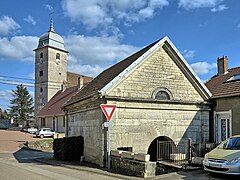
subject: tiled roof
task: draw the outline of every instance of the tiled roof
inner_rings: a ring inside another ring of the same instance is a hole
[[[142,49],[130,56],[116,64],[109,68],[105,70],[94,79],[87,85],[80,90],[79,93],[72,97],[70,101],[65,104],[68,105],[78,101],[80,99],[94,93],[98,92],[98,90],[100,90],[112,80],[117,76],[130,65],[157,43],[159,40]]]
[[[37,116],[40,117],[44,117],[58,115],[56,116],[63,115],[64,115],[64,113],[61,108],[65,102],[69,100],[72,96],[78,92],[78,86],[74,86],[74,87],[67,88],[63,90],[59,90],[50,100],[38,113]]]
[[[212,98],[228,96],[233,96],[238,94],[239,96],[240,92],[240,79],[230,79],[232,78],[236,75],[240,75],[240,67],[238,67],[234,68],[228,69],[228,73],[222,75],[218,75],[214,76],[208,81],[205,84],[210,91],[213,95]]]

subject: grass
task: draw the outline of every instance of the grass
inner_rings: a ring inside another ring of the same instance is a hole
[[[47,139],[43,139],[37,141],[39,142],[45,142],[49,143],[53,142],[53,138],[49,138]]]

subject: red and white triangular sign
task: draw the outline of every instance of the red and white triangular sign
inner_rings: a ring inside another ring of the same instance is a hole
[[[116,105],[105,104],[101,104],[100,106],[103,112],[108,120],[109,121],[110,121],[116,108]]]

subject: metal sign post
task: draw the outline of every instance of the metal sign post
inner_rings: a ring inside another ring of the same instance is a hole
[[[100,106],[102,110],[108,121],[109,122],[104,122],[104,127],[107,127],[108,129],[108,136],[107,134],[108,138],[107,136],[108,140],[108,170],[110,170],[110,164],[111,160],[110,157],[111,159],[110,154],[111,149],[110,146],[111,148],[110,143],[110,135],[111,123],[110,121],[114,112],[116,108],[116,105],[101,104]]]
[[[108,130],[108,170],[110,170],[110,161],[111,163],[110,150],[111,150],[110,147],[111,147],[110,144],[110,131],[111,127],[110,129],[111,125],[109,125]]]

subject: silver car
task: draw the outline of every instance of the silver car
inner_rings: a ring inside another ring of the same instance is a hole
[[[240,135],[235,135],[223,142],[217,147],[205,155],[203,163],[204,166],[204,170],[215,173],[227,174],[236,175],[240,175]]]
[[[42,128],[38,129],[38,131],[36,132],[36,136],[42,138],[46,137],[50,137],[54,136],[55,132],[49,128]]]

